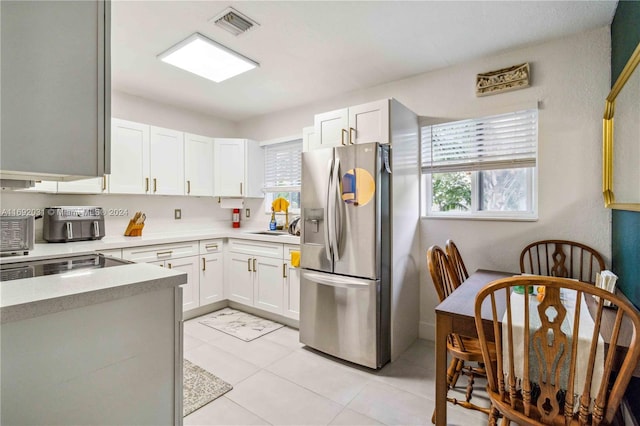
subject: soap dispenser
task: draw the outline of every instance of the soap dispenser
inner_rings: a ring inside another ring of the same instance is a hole
[[[275,231],[277,226],[276,220],[275,217],[275,212],[273,208],[272,209],[272,213],[269,225],[269,230],[271,231]]]

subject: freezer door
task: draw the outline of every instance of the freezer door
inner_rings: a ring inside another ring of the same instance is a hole
[[[333,148],[302,152],[301,219],[301,267],[320,271],[333,272],[332,252],[328,232],[328,201],[330,186],[331,169],[333,164]]]
[[[300,328],[300,341],[311,347],[342,359],[372,368],[378,368],[388,361],[380,359],[379,293],[380,281],[353,278],[302,270],[301,279]]]
[[[368,143],[336,148],[333,172],[333,181],[335,221],[328,221],[334,229],[329,229],[334,243],[334,273],[372,279],[380,279],[381,267],[381,201],[388,188],[381,183],[382,174],[380,156],[381,149],[378,143]]]

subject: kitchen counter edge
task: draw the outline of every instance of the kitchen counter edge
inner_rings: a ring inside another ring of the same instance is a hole
[[[154,245],[167,244],[221,238],[233,238],[296,245],[300,245],[300,237],[291,235],[273,235],[255,234],[261,230],[235,230],[203,229],[190,231],[149,234],[138,237],[108,236],[100,240],[62,243],[37,243],[32,251],[27,255],[4,256],[0,258],[0,264],[21,262],[34,260],[49,259],[93,253],[107,250]]]

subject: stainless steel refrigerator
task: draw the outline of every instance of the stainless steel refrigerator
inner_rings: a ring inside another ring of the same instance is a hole
[[[390,245],[389,190],[390,174],[388,145],[369,143],[310,151],[302,154],[302,180],[301,203],[302,213],[301,252],[300,341],[313,348],[342,359],[372,368],[379,368],[390,360]]]

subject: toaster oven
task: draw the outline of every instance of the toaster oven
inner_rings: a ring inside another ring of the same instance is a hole
[[[35,216],[0,216],[0,229],[1,235],[0,239],[1,243],[0,254],[4,255],[11,254],[28,254],[29,250],[33,250],[35,241],[34,226]]]

